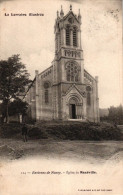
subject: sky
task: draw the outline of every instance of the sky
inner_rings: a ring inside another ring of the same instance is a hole
[[[84,55],[84,66],[87,71],[94,76],[99,76],[99,102],[100,108],[107,108],[111,106],[117,106],[121,103],[123,103],[123,78],[122,55],[122,11],[121,0],[63,0],[56,0],[52,1],[42,0],[1,0],[0,7],[0,60],[6,59],[11,56],[15,54],[19,54],[22,60],[31,76],[31,79],[33,79],[35,75],[35,70],[43,71],[46,68],[50,66],[54,58],[55,48],[55,42],[54,27],[56,16],[57,9],[59,12],[62,4],[65,15],[69,10],[70,4],[72,5],[72,9],[75,14],[79,14],[78,13],[79,8],[82,16],[81,35],[82,43],[82,47]],[[29,13],[40,13],[45,15],[43,16],[28,16]],[[11,16],[11,12],[13,14],[27,14],[27,16]],[[5,16],[5,13],[9,14],[9,16]]]

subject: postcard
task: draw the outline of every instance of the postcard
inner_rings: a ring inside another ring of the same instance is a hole
[[[123,187],[122,183],[123,179],[122,169],[123,163],[123,75],[122,60],[122,0],[116,0],[24,0],[1,0],[0,5],[0,97],[0,195],[7,195],[72,195],[123,195]]]

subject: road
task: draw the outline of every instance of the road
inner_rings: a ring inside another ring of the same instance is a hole
[[[123,157],[123,142],[121,141],[72,141],[68,140],[64,141],[47,140],[29,140],[28,142],[24,142],[21,140],[4,139],[0,139],[0,153],[1,159],[3,158],[7,158],[12,160],[15,159],[31,157],[35,156],[39,156],[47,158],[53,157],[51,158],[66,159],[70,159],[70,158],[76,161],[81,160],[87,161],[91,163],[96,163],[99,161],[100,163],[104,163],[105,161],[110,159],[114,157],[118,159]]]

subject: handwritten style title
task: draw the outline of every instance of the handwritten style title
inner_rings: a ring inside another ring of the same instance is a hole
[[[42,13],[27,13],[29,14],[23,13],[5,13],[5,16],[44,16],[44,14]]]

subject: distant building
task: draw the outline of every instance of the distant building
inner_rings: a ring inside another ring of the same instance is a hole
[[[35,77],[31,85],[28,89],[26,94],[25,99],[30,105],[28,113],[30,117],[37,120],[41,120],[43,119],[47,120],[56,119],[67,120],[72,119],[85,121],[86,120],[97,122],[99,121],[99,109],[98,86],[98,77],[92,77],[84,68],[83,52],[81,42],[81,18],[80,11],[77,17],[72,10],[72,6],[70,6],[70,10],[67,15],[64,16],[63,10],[61,7],[60,16],[57,11],[57,17],[55,23],[54,29],[55,35],[55,56],[51,66],[39,74],[38,71],[35,71]]]

